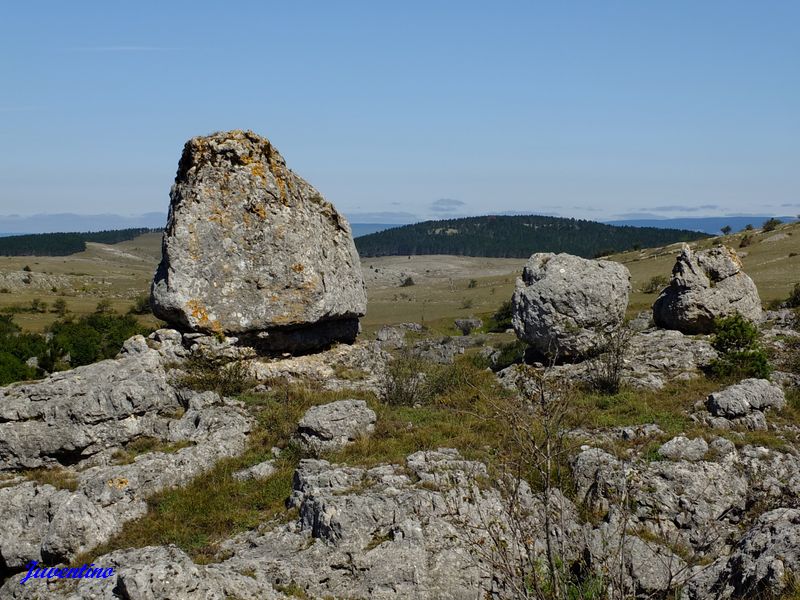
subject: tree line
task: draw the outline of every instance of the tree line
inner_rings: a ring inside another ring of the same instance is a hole
[[[702,232],[648,227],[616,226],[580,219],[540,216],[484,216],[430,221],[403,226],[359,237],[354,241],[362,257],[438,254],[508,258],[525,258],[536,252],[564,252],[587,258],[591,258],[628,250],[685,242],[710,237]]]
[[[0,237],[0,255],[11,256],[64,256],[84,251],[86,247],[86,242],[113,244],[129,240],[146,233],[156,232],[161,230],[146,228],[132,228],[119,230],[109,230],[93,232],[43,233]]]

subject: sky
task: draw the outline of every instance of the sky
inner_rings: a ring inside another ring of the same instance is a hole
[[[304,2],[106,1],[41,1],[0,3],[0,215],[73,212],[131,215],[165,211],[182,146],[191,137],[229,129],[249,129],[269,138],[295,171],[315,186],[352,221],[390,223],[488,213],[533,213],[599,219],[663,216],[800,213],[800,2],[504,1]]]

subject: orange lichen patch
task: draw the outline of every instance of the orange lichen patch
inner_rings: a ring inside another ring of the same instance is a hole
[[[292,265],[291,269],[296,273],[300,273],[304,271],[305,269],[304,265],[300,263],[295,263],[297,264]]]
[[[258,177],[265,181],[266,181],[266,172],[263,163],[258,162],[253,164],[250,168],[253,175]]]
[[[266,211],[263,205],[259,204],[254,209],[254,210],[258,216],[262,219],[266,219],[267,215]]]
[[[192,299],[187,304],[190,313],[199,327],[218,334],[222,334],[223,330],[221,324],[217,321],[213,320],[209,317],[208,312],[198,300]]]
[[[116,477],[109,480],[107,484],[111,487],[121,490],[129,486],[129,479],[121,477]]]
[[[280,199],[283,204],[288,206],[288,187],[286,181],[286,177],[285,168],[276,161],[272,160],[269,164],[270,171],[274,178],[279,191]]]

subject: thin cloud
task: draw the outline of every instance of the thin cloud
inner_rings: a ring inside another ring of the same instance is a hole
[[[106,46],[80,47],[68,48],[69,51],[82,52],[155,52],[177,50],[178,48],[173,47],[151,46],[143,46],[133,45],[127,46],[122,45],[118,46]]]
[[[34,106],[0,106],[0,113],[32,112],[45,110],[43,108]]]
[[[456,199],[442,198],[432,202],[429,209],[435,212],[451,213],[455,212],[462,207],[466,205],[466,203]]]
[[[720,208],[719,205],[713,204],[705,204],[697,206],[679,205],[669,205],[652,207],[651,210],[662,212],[698,212],[702,210],[715,210]]]

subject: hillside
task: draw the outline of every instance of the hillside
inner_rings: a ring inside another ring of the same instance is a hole
[[[424,222],[400,227],[360,237],[355,242],[361,257],[438,254],[510,258],[526,258],[535,252],[565,252],[584,257],[589,257],[643,247],[661,246],[681,241],[690,241],[706,238],[705,234],[693,231],[652,228],[619,227],[583,220],[541,216],[485,216]]]
[[[0,238],[0,255],[7,256],[66,256],[85,251],[87,243],[115,244],[121,242],[131,240],[141,235],[157,231],[149,228],[132,228],[128,229],[88,232],[46,233],[39,234],[15,235]]]

